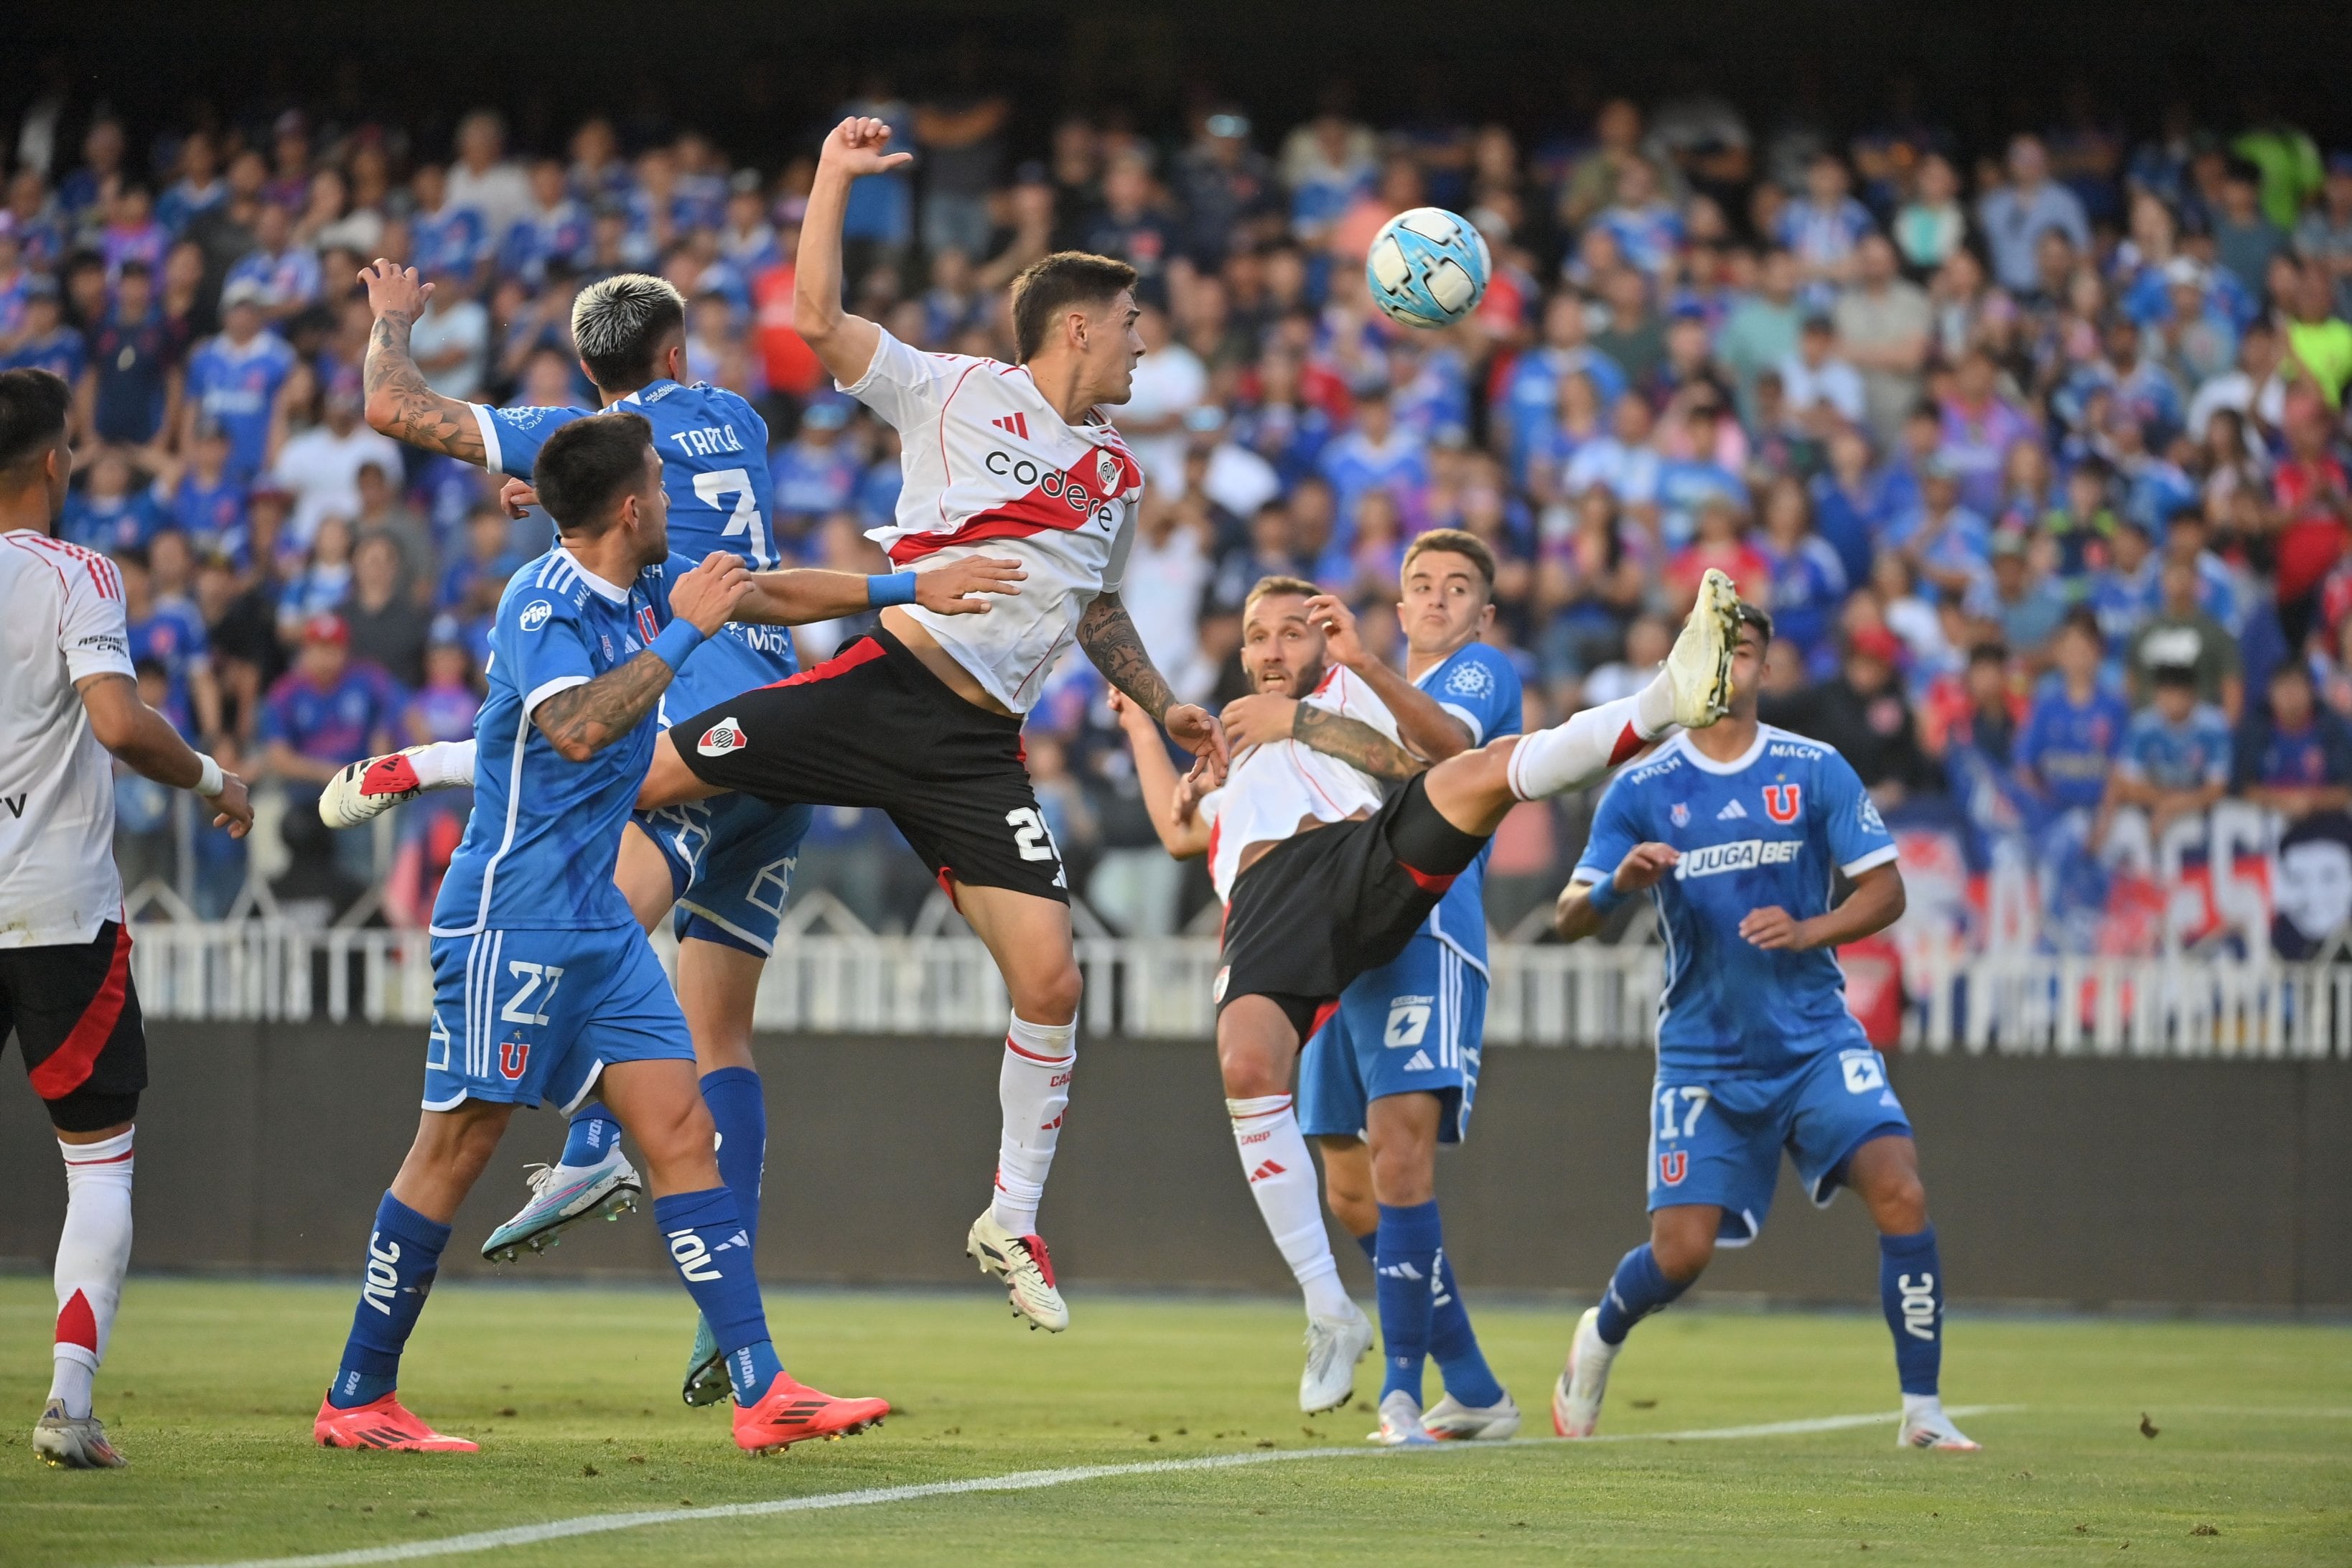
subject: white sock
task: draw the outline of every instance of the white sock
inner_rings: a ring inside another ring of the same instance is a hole
[[[1276,1246],[1304,1291],[1307,1312],[1314,1317],[1345,1317],[1351,1302],[1340,1282],[1322,1216],[1317,1173],[1288,1095],[1226,1100],[1238,1151],[1252,1194]]]
[[[79,1419],[91,1415],[93,1377],[105,1354],[131,1251],[134,1129],[97,1143],[58,1144],[67,1166],[68,1206],[56,1257],[54,1285],[59,1309],[54,1347],[54,1373],[49,1398],[64,1400],[67,1416]]]
[[[1672,689],[1663,673],[1640,693],[1580,711],[1559,725],[1522,736],[1507,763],[1507,781],[1515,795],[1523,801],[1545,798],[1595,784],[1672,727]]]
[[[470,787],[475,784],[477,746],[473,739],[457,742],[436,742],[419,746],[410,753],[411,765],[417,775],[422,788],[427,791],[455,787]]]
[[[1906,1426],[1920,1422],[1944,1419],[1938,1394],[1917,1395],[1906,1393],[1902,1397],[1902,1420]]]
[[[992,1207],[996,1220],[1015,1236],[1035,1233],[1037,1211],[1058,1140],[1075,1063],[1076,1023],[1040,1026],[1013,1015],[999,1079],[1003,1124]]]

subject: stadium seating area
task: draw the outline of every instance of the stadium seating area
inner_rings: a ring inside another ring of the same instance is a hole
[[[917,167],[859,186],[848,218],[855,306],[924,348],[1008,355],[1004,285],[1028,260],[1065,247],[1123,256],[1144,274],[1146,356],[1120,419],[1152,480],[1127,596],[1153,656],[1189,699],[1235,695],[1241,596],[1265,572],[1304,573],[1358,601],[1379,638],[1403,543],[1433,525],[1476,531],[1502,562],[1495,640],[1523,663],[1542,721],[1620,691],[1656,658],[1701,571],[1721,564],[1779,618],[1766,717],[1841,746],[1900,830],[1930,913],[1962,941],[2115,952],[2271,938],[2291,958],[2320,951],[2352,912],[2352,585],[2343,395],[2352,359],[2352,161],[2278,121],[2202,126],[2176,116],[2137,138],[2086,103],[2001,144],[1964,146],[1927,111],[1761,132],[1717,97],[1616,102],[1538,139],[1467,121],[1374,127],[1337,110],[1287,127],[1212,104],[1156,137],[1074,116],[1029,146],[1002,98],[908,101],[886,93],[845,107],[891,121]],[[771,424],[779,538],[805,563],[878,568],[862,531],[889,514],[898,479],[891,434],[830,389],[789,326],[793,247],[810,160],[744,168],[691,128],[591,119],[548,145],[513,147],[496,111],[468,115],[444,144],[289,108],[182,123],[140,145],[103,112],[25,122],[0,221],[0,363],[47,365],[76,382],[80,471],[64,531],[120,559],[149,698],[232,765],[278,784],[284,808],[252,848],[185,828],[163,790],[126,776],[120,805],[126,883],[158,882],[209,918],[271,900],[418,924],[465,808],[445,795],[376,837],[334,842],[307,807],[332,767],[377,748],[467,732],[487,612],[541,526],[508,524],[478,471],[394,446],[359,420],[368,313],[352,279],[377,254],[412,260],[438,285],[415,347],[438,391],[492,403],[572,403],[589,395],[567,345],[568,300],[585,279],[656,269],[688,294],[694,370],[757,401]],[[1073,657],[1030,721],[1031,769],[1087,902],[1116,931],[1176,930],[1208,897],[1158,851],[1094,670]],[[1496,276],[1474,321],[1444,334],[1400,331],[1366,307],[1360,261],[1381,221],[1424,202],[1465,213],[1488,238]],[[930,884],[883,822],[824,812],[799,871],[873,927],[916,921]],[[1527,808],[1497,839],[1491,913],[1507,931],[1547,906],[1580,835],[1576,805]],[[844,624],[803,629],[811,656],[855,631]]]

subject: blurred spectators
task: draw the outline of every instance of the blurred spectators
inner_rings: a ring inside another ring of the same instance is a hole
[[[1587,121],[1506,128],[1417,103],[1410,127],[1371,125],[1337,86],[1304,124],[1275,125],[1203,91],[1171,125],[1011,102],[966,54],[915,92],[869,76],[842,107],[887,120],[918,163],[853,191],[845,285],[858,306],[928,352],[1010,355],[1006,284],[1050,247],[1101,248],[1139,267],[1147,352],[1118,421],[1150,477],[1128,580],[1139,632],[1178,689],[1213,701],[1238,690],[1236,607],[1258,575],[1298,572],[1356,602],[1370,643],[1393,638],[1394,562],[1424,528],[1468,527],[1498,559],[1494,643],[1526,667],[1534,724],[1632,689],[1661,656],[1698,572],[1720,564],[1777,617],[1767,713],[1847,750],[1883,811],[1962,826],[1980,859],[2022,843],[2051,881],[2092,886],[2118,854],[2227,790],[2288,817],[2352,802],[2352,500],[2344,391],[2352,364],[2352,149],[2324,149],[2269,107],[2213,125],[2178,107],[2132,133],[2084,86],[1968,143],[1905,81],[1842,126],[1831,106],[1752,117],[1683,65],[1661,101],[1603,99]],[[571,125],[421,104],[408,125],[321,99],[142,128],[81,112],[19,161],[0,214],[0,364],[45,364],[73,379],[79,467],[65,531],[122,560],[143,677],[215,751],[262,759],[290,797],[276,848],[257,835],[255,864],[282,883],[320,861],[345,879],[302,893],[348,904],[373,879],[392,919],[419,919],[460,814],[416,812],[380,842],[306,840],[301,801],[333,767],[376,746],[463,732],[480,686],[486,622],[509,574],[545,543],[544,521],[509,522],[478,470],[390,444],[356,417],[368,320],[352,273],[380,252],[418,264],[436,285],[413,348],[442,393],[505,405],[582,400],[567,317],[580,283],[626,268],[662,271],[688,294],[690,372],[742,390],[768,419],[777,543],[791,560],[860,572],[879,561],[862,535],[897,504],[897,437],[831,388],[789,322],[808,150],[760,168],[642,104]],[[1206,893],[1157,864],[1097,677],[1076,662],[1055,673],[1028,730],[1041,798],[1099,911],[1125,929],[1176,930]],[[1369,307],[1360,262],[1380,223],[1423,200],[1463,211],[1486,237],[1495,280],[1470,321],[1438,332],[1398,329]],[[826,812],[799,873],[870,922],[911,922],[929,892],[872,814]],[[1578,806],[1515,816],[1505,914],[1531,908],[1577,848]],[[211,901],[245,866],[184,864],[169,825],[125,808],[145,869]],[[827,652],[861,621],[802,629],[803,650]]]

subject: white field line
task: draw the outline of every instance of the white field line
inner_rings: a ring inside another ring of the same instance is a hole
[[[857,1489],[695,1509],[597,1514],[440,1538],[322,1553],[253,1560],[196,1568],[343,1568],[488,1552],[620,1531],[895,1503],[963,1494],[1033,1490],[1092,1480],[1229,1468],[1305,1460],[1382,1458],[1565,1445],[1558,1438],[1538,1438],[1498,1444],[1449,1443],[1432,1449],[1403,1450],[1366,1446],[1283,1450],[1260,1450],[1176,1459],[1045,1469],[937,1482]],[[1805,1435],[1895,1423],[1888,1412],[1671,1432],[1602,1435],[1580,1440],[1584,1443],[1738,1439]],[[2019,1410],[2016,1405],[1954,1406],[1948,1413],[1957,1417]]]

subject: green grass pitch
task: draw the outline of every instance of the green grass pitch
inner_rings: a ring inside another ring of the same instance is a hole
[[[794,1562],[992,1563],[1413,1561],[1630,1563],[2352,1562],[2352,1329],[2337,1326],[1955,1315],[1945,1375],[1952,1404],[2016,1406],[1968,1418],[1979,1456],[1906,1454],[1893,1447],[1891,1351],[1874,1315],[1672,1311],[1643,1326],[1619,1363],[1602,1432],[1631,1436],[1885,1411],[1887,1426],[1728,1440],[1636,1441],[1306,1459],[636,1529],[423,1560],[546,1568],[660,1561],[665,1568]],[[692,1516],[715,1505],[1051,1468],[1360,1445],[1378,1365],[1360,1368],[1357,1407],[1307,1421],[1294,1409],[1301,1319],[1289,1303],[1119,1297],[1073,1287],[1074,1330],[1059,1339],[1024,1332],[981,1284],[958,1293],[776,1292],[769,1310],[789,1365],[820,1387],[887,1395],[902,1407],[878,1433],[753,1461],[732,1451],[720,1414],[683,1408],[675,1393],[692,1315],[677,1291],[452,1285],[436,1293],[410,1352],[404,1397],[434,1423],[484,1443],[477,1457],[329,1453],[309,1445],[310,1423],[352,1310],[346,1285],[133,1279],[100,1391],[100,1410],[133,1463],[121,1473],[55,1473],[35,1462],[20,1433],[0,1471],[0,1563],[53,1566],[213,1563],[374,1547],[608,1512]],[[46,1386],[52,1300],[44,1279],[0,1279],[0,1404],[27,1434]],[[1538,1433],[1572,1312],[1489,1306],[1478,1319],[1489,1353]]]

